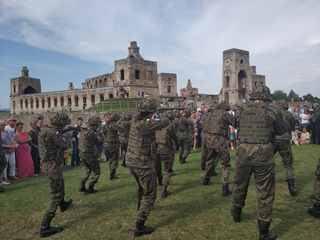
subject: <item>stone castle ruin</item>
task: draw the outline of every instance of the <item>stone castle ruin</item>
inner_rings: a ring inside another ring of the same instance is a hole
[[[215,101],[224,100],[228,101],[232,104],[238,103],[249,98],[248,95],[251,91],[253,86],[261,84],[265,84],[265,76],[257,75],[255,69],[257,67],[249,65],[249,52],[237,49],[231,49],[223,52],[223,66],[222,87],[219,95],[211,94],[202,94],[198,93],[198,88],[193,88],[189,79],[186,88],[180,89],[180,97],[177,93],[177,75],[173,73],[158,73],[157,66],[157,62],[153,61],[144,60],[139,52],[140,48],[137,46],[137,42],[132,41],[128,50],[128,54],[127,58],[115,61],[114,72],[108,73],[87,79],[82,84],[82,89],[75,89],[72,82],[68,82],[68,90],[47,92],[42,92],[40,79],[29,77],[29,70],[24,66],[21,71],[21,77],[10,78],[10,104],[11,114],[37,114],[52,111],[61,111],[67,108],[74,111],[86,109],[104,100],[116,97],[120,98],[131,97],[138,97],[138,92],[143,92],[150,97],[164,101],[172,102],[174,106],[183,106],[183,100],[193,100],[193,105],[198,107],[203,103],[209,105]]]

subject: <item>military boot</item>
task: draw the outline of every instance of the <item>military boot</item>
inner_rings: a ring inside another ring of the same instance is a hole
[[[232,190],[229,190],[228,185],[229,184],[225,184],[224,186],[223,184],[223,188],[222,195],[225,196],[230,196],[228,195],[232,194]]]
[[[291,196],[297,196],[298,194],[298,193],[295,187],[294,186],[294,181],[293,179],[289,179],[288,181],[287,179],[288,185],[288,186]]]
[[[126,167],[125,160],[125,156],[123,156],[121,165],[124,167]]]
[[[313,207],[309,207],[308,209],[308,213],[313,216],[319,219],[320,219],[320,204],[314,204]]]
[[[214,170],[212,176],[215,176],[219,174],[215,171]]]
[[[202,162],[201,163],[201,168],[204,172],[205,170],[206,164]]]
[[[235,209],[234,204],[231,209],[231,212],[233,216],[233,220],[236,222],[240,222],[241,220],[241,213],[242,209],[240,208],[236,208]]]
[[[203,185],[206,185],[204,186],[208,185],[208,184],[210,180],[210,178],[204,178]]]
[[[171,192],[169,191],[167,191],[167,186],[163,186],[161,196],[162,198],[166,198],[167,196],[171,195]]]
[[[184,164],[190,163],[185,161],[186,159],[187,158],[182,158],[181,162],[179,163]]]
[[[94,185],[92,184],[90,184],[88,189],[86,193],[86,194],[90,194],[98,192],[98,189],[94,189]]]
[[[259,240],[274,240],[276,239],[276,235],[274,231],[270,230],[269,232],[270,223],[264,223],[258,222],[259,229],[260,233]]]
[[[110,171],[110,175],[109,180],[118,179],[118,178],[119,177],[115,176],[116,170],[115,169]]]
[[[154,228],[152,227],[148,227],[144,225],[145,221],[138,219],[136,223],[136,227],[134,231],[134,236],[137,237],[138,237],[142,236],[146,234],[152,234],[150,233],[154,232]]]
[[[63,212],[67,210],[67,209],[72,203],[73,202],[72,199],[69,199],[66,201],[63,199],[60,204],[60,211]]]
[[[177,175],[174,171],[171,176],[176,176]]]
[[[179,161],[181,164],[182,160],[182,155],[179,155]]]
[[[40,237],[42,238],[47,237],[53,235],[62,231],[64,229],[61,227],[54,227],[50,226],[50,225],[52,218],[53,217],[45,217],[43,220],[42,225],[40,229]]]
[[[81,182],[80,189],[79,187],[79,192],[87,192],[87,190],[85,186],[85,182]]]

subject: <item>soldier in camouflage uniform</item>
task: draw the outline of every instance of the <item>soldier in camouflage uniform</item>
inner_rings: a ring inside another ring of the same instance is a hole
[[[67,114],[63,113],[56,113],[50,120],[50,126],[42,127],[39,136],[39,152],[41,159],[41,170],[49,177],[51,190],[50,193],[51,197],[46,211],[44,217],[40,231],[40,237],[46,237],[62,231],[63,227],[51,227],[50,224],[52,219],[55,215],[56,211],[59,205],[62,213],[72,204],[72,199],[64,200],[65,193],[64,184],[64,178],[63,178],[61,165],[64,161],[64,151],[68,149],[73,130],[63,135],[57,130],[63,128],[71,122]]]
[[[173,172],[172,167],[172,152],[175,151],[175,141],[177,137],[176,134],[173,123],[171,122],[168,126],[156,132],[157,151],[156,162],[156,172],[157,174],[162,172],[162,164],[163,162],[164,171],[164,175],[162,181],[162,183],[163,187],[161,196],[162,198],[166,198],[167,196],[171,195],[171,191],[167,191],[167,187],[169,184],[169,182]],[[173,120],[174,116],[172,111],[166,111],[164,115],[164,117],[168,118],[169,120]]]
[[[119,178],[114,174],[116,173],[116,169],[118,166],[119,155],[119,151],[117,146],[119,138],[118,136],[118,132],[125,132],[124,128],[120,127],[117,123],[120,119],[120,115],[116,113],[113,113],[108,120],[107,124],[106,122],[106,127],[104,131],[105,137],[103,145],[104,148],[108,154],[109,158],[110,175],[109,180],[117,179]]]
[[[276,135],[275,139],[275,143],[274,154],[275,154],[279,151],[280,156],[281,156],[284,167],[286,170],[286,181],[288,182],[288,186],[291,196],[296,196],[299,194],[298,193],[295,187],[294,187],[295,175],[294,169],[292,165],[294,160],[293,155],[291,150],[291,146],[290,142],[292,133],[295,129],[295,121],[291,112],[287,111],[289,107],[287,101],[283,100],[279,100],[276,105],[280,110],[284,119],[287,124],[286,129],[286,133],[282,135]]]
[[[203,115],[201,119],[202,123],[202,132],[201,137],[202,141],[201,146],[201,168],[204,172],[205,170],[205,169],[207,158],[208,151],[207,146],[207,140],[209,124],[208,120],[211,112],[213,112],[216,107],[217,106],[211,106],[210,108],[209,106],[208,112]],[[215,176],[219,174],[215,171],[213,171],[212,177],[213,176]],[[216,165],[218,162],[219,161],[216,161]],[[216,166],[214,166],[214,170],[215,169]]]
[[[7,164],[3,150],[1,138],[1,131],[0,134],[0,173],[2,173],[4,169],[5,169]],[[4,188],[0,187],[0,193],[4,192]]]
[[[286,133],[286,123],[283,118],[279,109],[274,106],[270,106],[267,102],[272,100],[270,90],[267,86],[261,85],[253,88],[250,98],[254,102],[245,103],[236,110],[234,127],[238,129],[238,143],[235,162],[234,187],[231,212],[235,222],[241,222],[241,210],[245,205],[245,201],[250,180],[251,174],[254,173],[255,177],[256,190],[258,205],[258,224],[260,232],[260,240],[270,239],[276,239],[275,231],[268,231],[272,220],[271,216],[275,194],[275,163],[273,151],[274,147],[275,135],[282,135]]]
[[[129,135],[129,131],[131,126],[132,115],[130,114],[126,114],[122,122],[121,121],[121,126],[124,130],[124,132],[119,132],[119,138],[121,145],[121,157],[122,161],[121,165],[124,167],[126,167],[125,160],[125,156],[127,151]]]
[[[144,99],[139,103],[138,108],[139,114],[132,123],[129,134],[128,150],[126,156],[126,164],[137,183],[136,189],[136,193],[138,204],[138,219],[136,223],[136,227],[134,233],[136,237],[152,233],[155,228],[144,226],[145,222],[150,211],[157,197],[157,185],[151,157],[151,146],[155,137],[155,132],[169,125],[170,124],[170,120],[164,117],[159,121],[154,121],[152,118],[153,113],[157,111],[157,107],[155,102],[149,99]]]
[[[189,117],[191,116],[191,112],[189,109],[185,109],[181,117],[179,122],[177,123],[176,128],[178,133],[179,145],[179,160],[180,164],[184,164],[189,163],[185,161],[188,156],[190,152],[192,147],[191,145],[192,137],[194,134],[194,126],[192,122],[190,121]]]
[[[219,158],[221,162],[222,166],[222,181],[223,187],[222,196],[228,196],[233,192],[229,189],[228,184],[230,183],[229,178],[231,168],[230,161],[230,156],[228,148],[228,133],[229,125],[233,125],[233,116],[228,113],[228,110],[230,110],[230,105],[227,101],[222,101],[217,105],[217,109],[211,112],[206,121],[208,121],[207,142],[208,153],[207,158],[207,165],[205,170],[204,179],[203,185],[207,185],[210,180],[210,178],[213,174]]]
[[[311,195],[310,200],[313,204],[313,207],[309,207],[308,210],[309,214],[319,219],[320,219],[320,157],[316,168],[315,176],[316,174],[316,179],[314,183],[314,186],[313,191]],[[312,121],[315,123],[320,123],[320,105],[318,105],[315,109],[312,117]]]
[[[103,144],[104,139],[104,135],[101,128],[99,133],[95,132],[101,123],[101,118],[96,116],[89,118],[88,123],[90,126],[90,128],[80,133],[79,144],[80,156],[82,160],[83,168],[83,175],[80,186],[79,191],[89,194],[98,192],[98,190],[93,188],[97,182],[100,176],[101,172],[100,164],[98,158],[98,151],[99,145]],[[93,171],[92,177],[90,181],[89,188],[87,191],[85,184],[91,174]]]

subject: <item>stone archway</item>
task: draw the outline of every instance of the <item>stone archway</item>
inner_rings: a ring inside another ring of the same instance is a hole
[[[26,94],[30,94],[37,93],[37,92],[33,87],[29,86],[26,88],[25,88],[23,93]]]

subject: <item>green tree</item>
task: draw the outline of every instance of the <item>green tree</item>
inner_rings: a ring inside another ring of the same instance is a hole
[[[283,99],[287,100],[287,94],[281,90],[275,90],[273,94],[272,93],[272,98],[275,100],[279,100]]]
[[[301,99],[300,99],[298,94],[293,91],[293,90],[292,88],[288,95],[288,100],[290,103],[293,97],[295,103],[296,102],[301,101]]]

